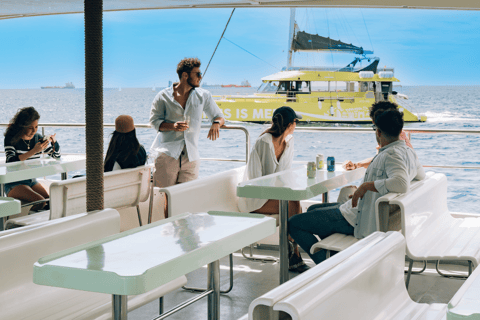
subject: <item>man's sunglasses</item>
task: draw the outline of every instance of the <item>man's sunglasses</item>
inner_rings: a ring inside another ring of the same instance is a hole
[[[377,128],[375,124],[373,124],[372,127],[372,128],[375,132]]]
[[[198,78],[202,77],[202,72],[197,72],[194,74],[196,74]],[[190,74],[192,73],[191,71]]]

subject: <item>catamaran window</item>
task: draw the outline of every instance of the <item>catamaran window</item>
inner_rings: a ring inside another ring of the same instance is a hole
[[[303,93],[310,93],[310,82],[302,82],[300,87],[299,91]]]
[[[326,92],[330,91],[330,82],[324,81],[312,81],[311,84],[311,91],[314,92]]]
[[[374,87],[373,86],[374,82],[359,82],[360,90],[360,92],[374,91]]]
[[[267,83],[262,83],[262,85],[258,88],[257,92],[260,93],[273,93],[277,91],[278,87],[278,81],[277,83],[273,82],[265,82]]]
[[[347,82],[347,92],[358,92],[358,83],[356,82]]]
[[[295,85],[294,81],[292,84],[290,81],[282,81],[284,82],[280,82],[279,87],[278,85],[277,93],[284,94],[288,92],[296,91],[295,88],[296,88]]]
[[[334,87],[332,88],[331,86],[332,91],[341,92],[348,92],[348,86],[349,82],[341,81],[336,81],[332,83]]]

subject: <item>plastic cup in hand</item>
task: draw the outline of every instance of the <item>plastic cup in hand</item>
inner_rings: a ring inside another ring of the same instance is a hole
[[[190,115],[185,115],[184,120],[187,126],[188,127],[186,131],[188,131],[190,126],[191,119]]]

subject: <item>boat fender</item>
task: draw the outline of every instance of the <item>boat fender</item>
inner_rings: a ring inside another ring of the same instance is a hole
[[[334,109],[332,104],[330,107],[330,113],[332,117],[334,114]]]

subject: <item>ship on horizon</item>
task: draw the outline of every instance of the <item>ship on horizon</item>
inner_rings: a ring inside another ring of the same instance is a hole
[[[41,87],[41,89],[75,89],[75,87],[72,82],[68,82],[67,84],[66,82],[66,85],[62,87],[63,86],[49,86]]]
[[[221,87],[233,87],[237,88],[242,87],[251,87],[251,84],[247,81],[249,80],[245,80],[241,82],[241,85],[234,85],[236,84],[223,85],[222,83]]]

